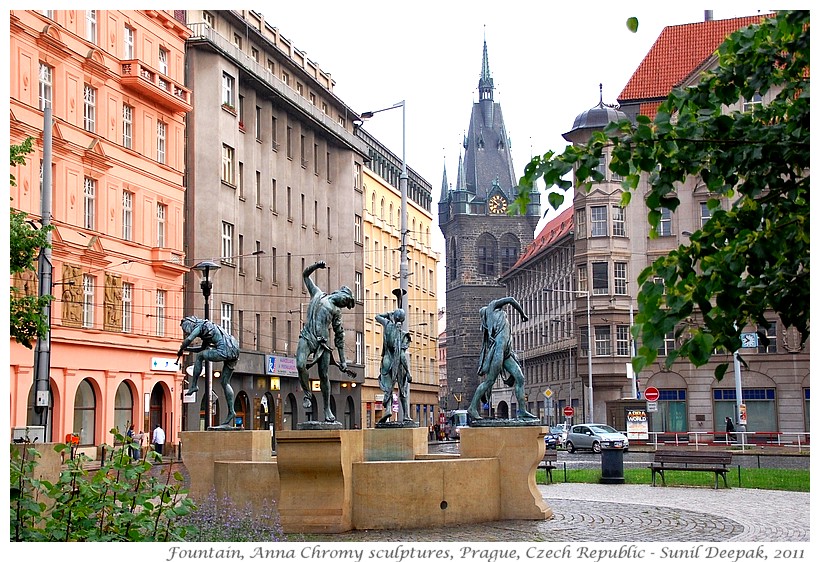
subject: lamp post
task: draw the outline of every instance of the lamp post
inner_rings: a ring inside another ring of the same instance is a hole
[[[401,107],[402,111],[402,153],[401,172],[399,184],[401,199],[401,237],[400,250],[401,254],[400,263],[400,287],[402,291],[402,295],[408,295],[408,261],[406,241],[406,237],[408,232],[407,197],[408,178],[406,162],[406,109],[405,99],[387,108],[364,112],[359,116],[363,120],[371,118],[377,113]],[[401,328],[403,329],[404,323],[403,321]]]
[[[571,294],[585,296],[587,300],[586,312],[588,335],[587,333],[588,343],[588,351],[587,355],[589,396],[588,401],[588,412],[589,418],[586,422],[594,423],[593,381],[592,360],[593,336],[591,322],[591,292],[578,290],[565,290],[548,288],[544,291],[551,292],[567,293]]]
[[[211,272],[215,272],[222,267],[213,261],[206,260],[196,264],[192,269],[198,272],[202,277],[200,285],[204,299],[204,319],[208,321],[210,312],[209,301],[213,284],[210,276]],[[205,419],[205,428],[206,430],[212,426],[213,399],[213,380],[212,365],[210,361],[205,361],[206,381],[207,405]]]

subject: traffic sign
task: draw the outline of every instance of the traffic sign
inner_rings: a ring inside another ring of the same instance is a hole
[[[573,416],[574,414],[574,408],[570,406],[567,406],[563,408],[563,412],[564,416],[568,418]]]
[[[549,388],[547,388],[543,393],[546,398],[551,398],[552,394],[553,396],[553,391]]]
[[[658,400],[659,396],[659,390],[655,387],[647,387],[644,391],[644,397],[647,401],[654,402]]]

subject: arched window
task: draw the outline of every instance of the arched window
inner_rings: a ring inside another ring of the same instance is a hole
[[[478,271],[479,274],[484,275],[494,276],[498,273],[496,269],[497,251],[498,245],[496,239],[488,233],[483,233],[478,239],[476,245],[476,256]]]
[[[79,445],[94,445],[96,417],[96,398],[94,390],[90,382],[86,379],[79,383],[75,397],[73,428],[73,432],[79,435]]]
[[[457,238],[452,238],[447,245],[449,250],[447,260],[447,271],[450,280],[456,280],[458,276],[457,243]]]
[[[382,220],[386,219],[385,218],[385,201],[383,197],[380,202],[380,211],[379,218]]]
[[[140,413],[135,411],[133,395],[130,387],[127,382],[123,381],[118,387],[115,397],[114,412],[114,419],[115,425],[124,435],[127,430],[130,423],[134,423],[136,428],[142,429],[142,422],[137,418]]]
[[[517,262],[520,251],[520,243],[517,237],[512,234],[508,233],[503,235],[501,241],[501,273],[508,271]]]
[[[371,209],[370,207],[371,214],[375,216],[376,210],[376,198],[375,189],[374,191],[371,195]]]

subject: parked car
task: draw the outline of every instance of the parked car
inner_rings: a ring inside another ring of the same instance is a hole
[[[627,437],[609,425],[603,424],[581,424],[572,426],[566,438],[565,447],[571,454],[577,450],[588,449],[596,453],[600,453],[603,448],[614,449],[621,449],[628,451],[629,443]]]
[[[557,442],[557,446],[563,446],[566,438],[567,430],[563,425],[558,425],[550,428],[549,433],[554,436]]]
[[[547,449],[556,449],[559,443],[559,439],[556,435],[549,431],[545,436],[544,441],[545,439],[545,445]]]

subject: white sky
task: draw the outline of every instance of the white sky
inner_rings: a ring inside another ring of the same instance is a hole
[[[490,69],[495,85],[494,99],[501,104],[518,178],[531,157],[552,150],[560,154],[567,144],[560,135],[570,129],[576,115],[599,103],[599,83],[603,84],[604,103],[613,103],[664,27],[703,21],[705,7],[663,3],[524,2],[419,0],[400,4],[381,0],[314,1],[308,13],[301,2],[283,2],[261,10],[267,21],[336,80],[335,94],[357,113],[384,108],[405,99],[406,107],[406,154],[408,165],[432,184],[436,245],[443,255],[444,243],[437,225],[437,207],[445,162],[449,183],[455,184],[463,136],[467,129],[481,69],[483,41],[486,36]],[[400,157],[402,153],[401,109],[378,114],[364,124],[366,129]],[[714,19],[751,15],[767,11],[724,0],[713,12]],[[630,33],[625,22],[630,15],[639,18],[638,33]],[[443,307],[443,279],[439,299]],[[542,211],[546,208],[546,198],[542,196]]]

